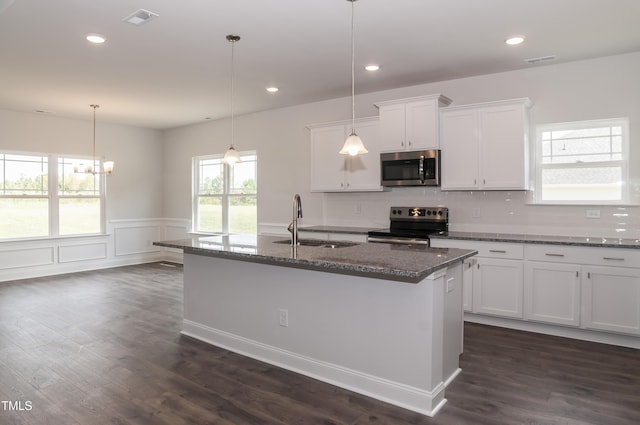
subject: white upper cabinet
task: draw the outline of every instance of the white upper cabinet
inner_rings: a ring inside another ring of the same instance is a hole
[[[431,149],[439,149],[439,114],[440,108],[447,106],[451,103],[450,99],[442,95],[433,95],[375,103],[379,109],[380,125],[380,143],[381,151],[407,151]]]
[[[365,118],[356,120],[356,132],[361,138],[369,153],[352,157],[339,154],[346,138],[351,132],[351,121],[337,122],[310,126],[310,179],[312,192],[371,191],[383,191],[380,181],[378,122],[377,118]]]
[[[529,141],[528,110],[531,104],[527,98],[505,101],[450,107],[440,112],[442,163],[442,190],[527,190],[529,183]]]

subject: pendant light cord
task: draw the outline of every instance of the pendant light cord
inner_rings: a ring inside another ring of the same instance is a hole
[[[234,47],[236,40],[232,38],[231,43],[231,146],[233,149],[234,137]]]
[[[93,104],[89,106],[93,107],[93,155],[92,160],[93,158],[93,162],[92,166],[94,171],[95,171],[96,163],[96,110],[99,106],[100,105]]]
[[[352,3],[351,24],[351,80],[352,90],[351,94],[352,100],[352,134],[355,134],[355,40],[354,7],[354,2],[357,0],[348,0]]]

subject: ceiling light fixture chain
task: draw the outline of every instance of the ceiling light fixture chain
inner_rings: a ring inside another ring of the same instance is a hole
[[[93,157],[92,170],[94,170],[95,172],[96,166],[95,160],[96,156],[96,109],[100,106],[96,104],[92,104],[89,106],[93,108],[93,144],[92,159]]]
[[[114,165],[114,161],[102,161],[102,171],[97,171],[96,160],[96,109],[100,107],[98,104],[92,104],[88,106],[90,106],[93,110],[93,134],[92,157],[92,162],[84,166],[84,173],[89,173],[94,175],[99,174],[104,174],[108,175],[112,174]],[[80,173],[78,164],[74,164],[73,169],[75,173]]]
[[[364,154],[369,152],[365,147],[360,137],[355,133],[355,19],[354,2],[358,0],[346,0],[351,2],[351,106],[352,112],[351,133],[347,138],[342,148],[339,153],[347,155],[355,156],[359,154]]]
[[[231,44],[231,98],[230,102],[231,112],[231,141],[230,146],[224,156],[224,162],[230,165],[233,165],[237,162],[241,162],[240,156],[234,147],[235,128],[234,123],[234,101],[235,95],[234,91],[235,83],[235,57],[234,46],[241,38],[237,35],[227,35],[226,38]]]

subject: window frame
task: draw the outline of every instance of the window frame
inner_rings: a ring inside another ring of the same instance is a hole
[[[629,142],[629,121],[627,117],[614,118],[542,124],[536,127],[535,151],[533,156],[534,160],[534,184],[533,203],[539,205],[630,205],[629,177],[630,173]],[[548,164],[543,164],[543,132],[575,130],[602,127],[613,127],[618,126],[622,128],[621,143],[621,159],[617,160]],[[600,167],[613,167],[621,169],[621,200],[572,200],[568,199],[558,200],[543,200],[542,179],[543,170],[563,168],[568,169],[595,168]]]
[[[38,240],[96,236],[106,235],[106,175],[100,175],[99,180],[99,196],[82,196],[85,198],[99,199],[100,205],[100,215],[99,219],[100,225],[100,229],[98,233],[60,234],[60,200],[67,198],[77,198],[80,196],[66,195],[60,195],[58,192],[58,180],[59,176],[58,163],[59,159],[64,159],[75,162],[84,162],[91,161],[94,159],[86,156],[52,153],[31,152],[0,150],[0,154],[6,155],[25,156],[37,156],[46,158],[47,164],[47,180],[46,195],[7,195],[0,192],[0,198],[5,199],[46,199],[48,203],[47,215],[48,219],[48,232],[46,235],[28,236],[22,236],[6,238],[0,237],[0,243],[5,242],[12,242],[26,240]],[[101,169],[103,160],[102,158],[95,158],[97,165]],[[0,178],[4,179],[4,174]]]
[[[255,197],[257,209],[258,194],[257,167],[258,160],[256,151],[243,151],[239,153],[241,161],[245,161],[247,157],[252,157],[255,162],[255,177],[256,189],[254,194],[237,194],[231,193],[231,182],[233,167],[223,161],[224,154],[214,154],[195,156],[192,159],[192,233],[209,235],[224,234],[230,234],[230,221],[229,212],[231,203],[230,200],[234,198],[245,197]],[[219,160],[223,167],[223,177],[222,194],[202,195],[199,192],[201,161],[208,160]],[[203,230],[199,228],[200,217],[199,204],[199,199],[204,197],[217,198],[221,199],[221,232]],[[257,231],[257,222],[256,224],[256,233]]]

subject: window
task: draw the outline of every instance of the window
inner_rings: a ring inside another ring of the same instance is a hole
[[[257,233],[257,157],[255,153],[241,153],[241,162],[236,163],[233,167],[223,163],[223,155],[193,157],[193,164],[194,184],[193,191],[193,231],[207,233]]]
[[[50,203],[48,188],[48,156],[0,154],[0,238],[14,238],[43,237],[49,235],[49,207]]]
[[[536,174],[536,202],[541,203],[584,204],[596,203],[601,204],[620,204],[628,202],[627,188],[628,172],[628,119],[609,119],[604,120],[564,123],[540,126],[537,135],[538,146]]]
[[[49,155],[19,154],[0,153],[0,239],[13,239],[95,234],[103,232],[104,226],[104,182],[100,175],[73,173],[73,164],[82,159]]]
[[[102,205],[101,174],[75,173],[73,169],[78,160],[74,158],[58,158],[58,176],[57,195],[59,207],[58,211],[59,235],[66,235],[100,233],[102,229]]]

